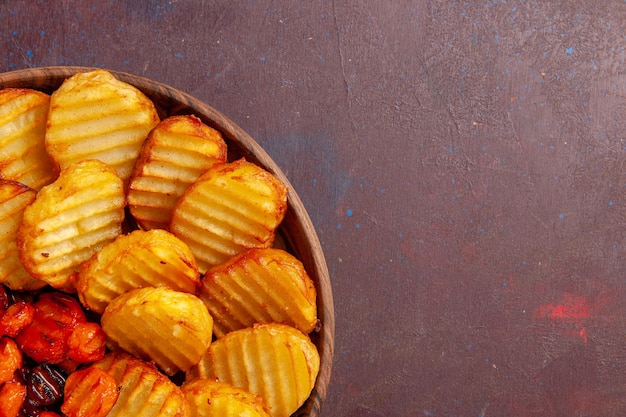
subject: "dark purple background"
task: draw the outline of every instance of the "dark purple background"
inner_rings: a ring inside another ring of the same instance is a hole
[[[99,66],[145,76],[183,90],[215,107],[251,134],[285,171],[306,205],[324,246],[333,284],[336,316],[336,358],[323,416],[445,417],[626,416],[626,296],[625,292],[626,158],[626,1],[485,0],[361,0],[133,1],[67,0],[59,1],[5,0],[0,3],[0,71],[51,65]]]

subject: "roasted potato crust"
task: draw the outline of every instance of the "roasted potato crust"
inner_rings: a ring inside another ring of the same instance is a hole
[[[122,350],[139,358],[152,361],[169,376],[181,371],[186,371],[198,362],[211,342],[213,321],[204,304],[197,296],[163,287],[147,287],[129,291],[110,302],[101,318],[102,327],[109,340],[109,346],[114,350]]]
[[[18,230],[17,243],[20,259],[25,269],[34,277],[58,289],[74,292],[75,279],[81,264],[122,233],[122,223],[124,219],[125,195],[122,181],[112,169],[104,163],[96,160],[86,160],[70,166],[61,172],[57,181],[40,189],[34,202],[24,210],[23,218]]]
[[[121,236],[104,247],[81,266],[76,285],[79,298],[86,307],[101,314],[112,299],[132,289],[138,288],[163,286],[176,290],[195,294],[200,284],[199,274],[195,258],[186,244],[167,231],[156,229],[148,231],[138,230]]]
[[[74,163],[87,159],[98,159],[112,166],[125,182],[129,178],[142,145],[147,136],[160,120],[153,102],[134,86],[119,80],[108,71],[99,69],[90,72],[78,73],[66,79],[60,87],[51,94],[45,138],[45,145],[49,155],[63,169]]]
[[[320,369],[320,355],[308,335],[318,325],[316,288],[299,260],[285,251],[276,232],[287,211],[288,188],[272,173],[244,159],[228,162],[226,144],[220,133],[192,115],[171,116],[160,121],[154,105],[142,92],[102,69],[70,76],[51,96],[29,89],[0,89],[0,232],[0,335],[15,342],[18,352],[29,358],[16,371],[13,361],[0,378],[0,408],[12,415],[19,413],[79,416],[209,416],[288,417],[309,398]],[[18,375],[37,375],[48,367],[59,374],[44,402],[20,406],[27,392]],[[38,292],[17,296],[8,289]],[[179,113],[179,109],[163,109],[161,114]],[[54,289],[37,291],[48,284]],[[236,147],[230,155],[241,154]]]
[[[23,184],[14,181],[0,180],[0,282],[13,290],[28,291],[43,288],[47,283],[33,277],[25,270],[20,261],[17,245],[18,230],[22,220],[24,210],[36,199],[36,191]]]
[[[56,179],[58,170],[46,152],[45,143],[46,124],[50,100],[50,96],[46,94],[35,90],[23,88],[7,88],[0,91],[0,178],[20,182],[31,188],[38,190]]]
[[[164,375],[153,365],[124,353],[109,353],[105,358],[93,364],[93,366],[104,370],[114,377],[119,387],[119,395],[115,404],[109,412],[106,417],[124,417],[131,416],[154,417],[190,417],[189,405],[179,386],[175,385],[168,377]]]
[[[247,250],[208,270],[203,277],[199,295],[207,306],[214,320],[214,332],[218,338],[231,331],[251,326],[255,323],[277,322],[291,325],[308,334],[315,328],[317,321],[316,292],[314,284],[299,260],[284,250],[273,248],[256,248]]]
[[[168,229],[172,208],[183,193],[202,173],[215,164],[225,162],[227,154],[226,144],[219,132],[206,125],[198,118],[192,115],[170,116],[160,122],[150,133],[142,148],[134,167],[129,184],[128,197],[130,211],[138,224],[143,229]]]
[[[187,399],[190,405],[191,415],[194,417],[239,417],[243,416],[248,417],[270,417],[265,404],[260,396],[252,394],[246,390],[232,386],[231,384],[213,379],[197,378],[184,383],[181,388]]]
[[[215,165],[207,171],[185,191],[174,208],[170,224],[170,231],[188,244],[198,261],[200,272],[204,273],[207,269],[224,261],[248,248],[272,246],[275,238],[275,231],[284,217],[287,207],[287,189],[273,175],[254,164],[241,159],[233,162]]]
[[[246,390],[262,397],[273,417],[288,417],[300,407],[309,396],[316,380],[320,364],[319,354],[315,346],[306,335],[291,326],[274,323],[267,323],[231,332],[211,344],[200,362],[187,373],[189,379],[198,377],[215,378]]]

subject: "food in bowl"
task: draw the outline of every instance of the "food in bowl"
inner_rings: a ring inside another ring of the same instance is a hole
[[[266,212],[260,216],[261,221],[255,223],[259,225],[258,229],[265,229],[264,234],[263,246],[267,246],[267,242],[274,242],[276,235],[277,230],[284,215],[284,211],[282,213],[279,211],[284,210],[284,201],[283,199],[283,203],[274,204],[279,215],[267,215],[272,212]],[[78,160],[74,160],[69,163],[60,161],[66,161],[63,156],[55,155],[53,159],[59,167],[59,177],[63,179],[62,174],[72,167],[78,164],[90,164],[97,165],[97,163],[92,161],[99,159],[89,152],[86,156],[84,160],[79,158]],[[77,275],[72,273],[68,275],[68,278],[58,285],[54,281],[46,282],[49,287],[54,287],[56,292],[59,290],[68,293],[72,293],[77,289],[71,285],[75,285]],[[129,171],[126,163],[118,163],[116,158],[116,162],[112,162],[112,166],[111,166],[116,173],[124,184],[124,189],[127,190],[128,188],[128,181],[129,177],[126,176]],[[66,223],[62,223],[64,227],[63,231],[69,236],[73,235],[77,231],[83,230],[85,225],[85,219],[82,218],[77,221]],[[255,195],[252,199],[252,203],[246,206],[246,210],[243,215],[239,212],[235,211],[234,218],[240,216],[245,221],[250,212],[250,207],[252,207],[252,217],[254,217],[254,205],[255,198],[261,197],[265,197],[265,193],[257,191]],[[76,365],[72,363],[61,362],[60,365],[62,369],[66,372],[72,373],[87,367],[90,364],[84,363],[78,367],[73,367]],[[137,228],[131,220],[132,217],[127,210],[123,230],[125,231],[120,232],[117,236],[119,237],[133,229]],[[287,411],[290,413],[293,413],[306,401],[308,396],[312,391],[314,387],[312,384],[310,389],[304,397],[302,392],[298,393],[298,398],[302,398],[293,406],[293,408]],[[79,139],[74,139],[75,141],[70,144],[68,153],[69,151],[72,155],[73,159],[76,155],[76,149],[85,149],[82,146],[80,136]],[[242,251],[248,249],[247,243],[242,244],[241,238],[235,242],[240,246],[234,246],[238,249],[230,255],[233,256]],[[58,218],[62,218],[66,221],[69,217],[69,220],[77,220],[71,217],[75,214],[72,212],[68,213],[62,212],[58,216]],[[113,353],[117,352],[116,347],[116,343],[108,343],[109,350]],[[61,192],[63,188],[71,187],[70,189],[74,186],[70,181],[69,185],[64,183],[60,184],[63,186],[57,191]],[[135,142],[132,142],[132,146],[128,149],[133,148],[128,152],[135,154],[136,150],[138,152],[136,147]],[[48,187],[53,188],[58,180],[58,178],[51,183],[47,185],[42,187],[43,188]],[[80,77],[84,79],[89,79],[89,73],[80,73]],[[41,255],[46,253],[42,247],[38,247],[41,251],[40,255],[42,258],[46,258],[46,255]],[[264,170],[263,168],[257,167],[257,169],[260,168],[260,172],[264,174],[269,174],[272,178],[272,174]],[[238,158],[236,161],[246,165],[247,167],[248,161],[242,161],[242,158]],[[185,199],[185,194],[186,190],[181,195],[180,199],[184,201]],[[305,338],[308,338],[309,336],[294,328],[294,330],[303,334]],[[193,181],[189,186],[190,190],[194,190]],[[119,150],[115,148],[112,153],[117,155]],[[83,242],[86,249],[89,249],[89,245],[87,243]],[[313,376],[313,380],[314,382],[317,375],[317,370]],[[311,369],[319,369],[319,365],[311,367]],[[280,242],[284,236],[279,236],[277,240]],[[47,286],[43,291],[51,291]],[[265,221],[268,219],[268,218],[273,219],[269,223]],[[102,248],[106,247],[111,242],[107,242]],[[263,204],[259,207],[267,207],[267,204]],[[82,126],[85,127],[84,131],[89,131],[88,127]],[[97,70],[99,71],[94,71],[94,73],[99,73],[103,70]],[[221,164],[228,164],[234,162],[224,162]],[[99,322],[99,317],[93,321],[95,322]],[[317,352],[317,346],[311,344],[311,346],[314,346]],[[177,376],[180,377],[180,375],[173,375],[172,379]],[[12,290],[20,290],[20,288],[15,288]],[[61,147],[54,148],[58,151]],[[86,261],[82,260],[79,264],[81,264]],[[223,236],[228,237],[229,235],[228,233]],[[52,92],[52,96],[54,97],[55,92]],[[250,242],[250,239],[249,239],[244,242]],[[135,156],[135,161],[139,160]],[[261,191],[265,190],[261,186]],[[90,258],[96,254],[91,254]],[[54,214],[51,218],[55,219]],[[69,77],[71,81],[74,78]],[[108,143],[112,143],[112,141],[107,141]],[[30,267],[27,265],[27,271]],[[262,396],[263,393],[257,393]],[[284,243],[289,244],[289,242],[287,241]],[[58,140],[55,144],[59,144]],[[45,196],[45,192],[41,194]],[[61,198],[64,194],[60,194]],[[220,261],[215,262],[220,264]],[[163,326],[167,329],[168,326]],[[45,220],[39,219],[43,222]],[[227,257],[223,260],[225,260],[229,257]],[[77,382],[74,380],[74,384]],[[233,247],[232,243],[230,246]],[[77,378],[72,378],[75,380]],[[89,146],[84,147],[88,148]],[[236,187],[236,183],[234,183]],[[55,101],[51,100],[53,102]],[[102,163],[104,162],[100,161]]]
[[[160,229],[168,228],[172,211],[185,190],[205,171],[215,164],[226,162],[227,154],[227,145],[219,132],[203,123],[199,118],[193,115],[176,115],[165,118],[151,132],[143,144],[131,176],[128,193],[128,206],[133,217],[142,229],[147,230],[155,228]]]

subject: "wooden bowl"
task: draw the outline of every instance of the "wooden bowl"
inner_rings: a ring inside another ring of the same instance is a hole
[[[261,147],[243,130],[215,109],[185,93],[168,86],[143,77],[110,70],[118,78],[135,86],[148,96],[155,104],[162,118],[179,114],[195,114],[205,123],[221,132],[226,140],[229,150],[229,160],[244,157],[271,172],[288,187],[288,208],[285,218],[278,231],[277,244],[284,247],[301,260],[310,276],[316,283],[318,294],[318,313],[321,325],[310,337],[319,349],[321,359],[320,370],[316,384],[310,397],[294,416],[318,416],[325,398],[331,372],[334,346],[334,308],[330,280],[321,245],[311,221],[299,197],[282,171]],[[64,80],[75,73],[90,71],[96,69],[87,67],[43,67],[0,73],[0,89],[11,87],[33,88],[50,94],[59,87]]]

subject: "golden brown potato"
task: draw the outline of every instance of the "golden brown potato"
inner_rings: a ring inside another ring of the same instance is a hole
[[[147,230],[156,228],[168,229],[172,208],[183,193],[202,173],[215,164],[225,162],[227,154],[226,144],[219,132],[206,125],[193,114],[167,117],[153,129],[144,143],[133,171],[129,184],[128,197],[130,212],[140,227]]]
[[[57,181],[40,189],[34,202],[24,210],[23,219],[18,231],[17,242],[20,259],[25,268],[32,276],[45,282],[56,288],[73,292],[75,281],[80,265],[103,247],[121,234],[124,217],[125,197],[122,181],[110,167],[104,163],[96,160],[87,160],[70,166],[61,172]]]
[[[189,404],[192,417],[270,417],[265,405],[261,397],[250,393],[243,389],[235,387],[230,384],[212,379],[197,378],[184,383],[181,388]]]
[[[32,89],[18,88],[7,88],[0,91],[0,178],[17,181],[37,190],[55,180],[58,173],[47,153],[45,147],[45,134],[50,98],[47,94]]]
[[[250,326],[255,323],[268,322],[277,322],[291,325],[308,334],[315,328],[317,321],[316,292],[314,284],[299,260],[284,250],[273,248],[259,248],[247,250],[224,262],[208,270],[203,278],[199,296],[205,302],[214,321],[214,332],[217,337],[221,337],[228,332]]]
[[[216,378],[220,381],[226,382],[262,397],[268,408],[271,415],[277,417],[288,417],[300,407],[309,396],[313,388],[319,371],[320,359],[318,351],[307,335],[290,326],[276,323],[256,324],[251,328],[234,331],[212,343],[200,362],[187,373],[189,380],[197,377],[208,378]]]
[[[45,139],[46,148],[53,160],[63,169],[73,163],[87,159],[98,159],[112,166],[125,182],[129,178],[143,142],[152,128],[158,124],[159,118],[153,102],[135,87],[116,78],[108,71],[99,69],[90,72],[78,73],[70,77],[51,95]]]
[[[93,364],[92,366],[105,370],[115,378],[119,387],[119,395],[115,404],[106,417],[124,417],[131,416],[154,417],[190,417],[189,405],[179,386],[175,385],[168,377],[164,375],[153,365],[124,353],[110,353],[103,359]]]
[[[120,236],[113,242],[104,247],[89,260],[82,264],[76,285],[78,295],[83,305],[91,310],[101,314],[112,299],[132,289],[146,287],[156,287],[163,286],[176,290],[195,294],[200,283],[199,275],[195,258],[186,244],[167,231],[155,229],[150,231],[136,230],[129,234]]]
[[[248,248],[272,246],[276,229],[284,217],[287,207],[287,188],[270,173],[252,163],[241,159],[234,162],[215,165],[207,171],[193,184],[187,189],[174,208],[169,230],[189,245],[196,258],[201,273]]]
[[[13,181],[0,180],[0,282],[13,290],[35,290],[44,287],[46,283],[31,276],[23,267],[19,259],[16,241],[19,226],[22,220],[24,210],[35,200],[36,192],[23,184]]]
[[[123,350],[142,359],[151,360],[168,375],[173,375],[179,371],[186,371],[198,362],[211,342],[213,321],[202,301],[197,296],[163,287],[147,287],[132,290],[112,300],[106,308],[101,318],[102,328],[107,336],[109,346],[114,350]]]

